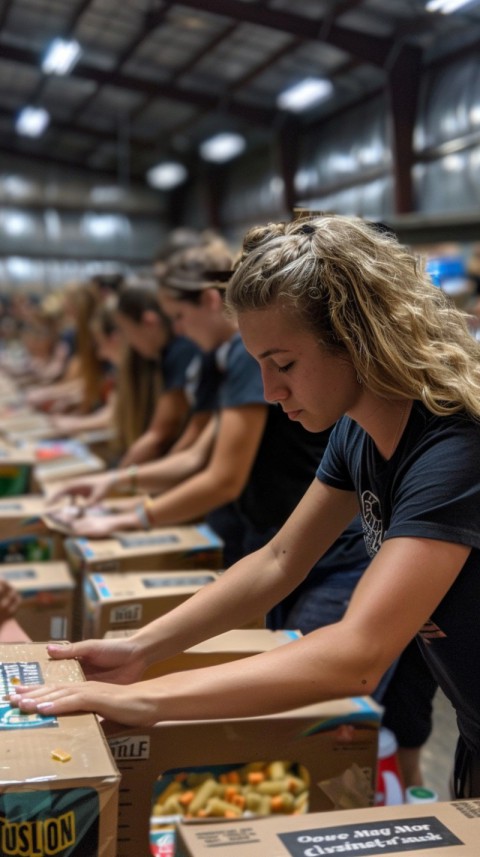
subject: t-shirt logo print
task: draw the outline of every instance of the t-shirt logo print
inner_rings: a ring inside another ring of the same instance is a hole
[[[367,553],[373,558],[380,548],[383,538],[383,528],[382,524],[380,503],[378,499],[371,491],[367,490],[361,493],[361,512],[364,537]]]

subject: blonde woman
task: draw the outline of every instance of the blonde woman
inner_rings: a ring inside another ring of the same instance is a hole
[[[150,724],[159,720],[245,716],[273,712],[330,698],[372,692],[382,674],[415,636],[431,669],[456,711],[459,733],[454,782],[455,797],[480,797],[480,625],[478,618],[480,579],[480,346],[469,333],[464,318],[433,285],[410,252],[389,235],[382,234],[357,219],[321,216],[252,230],[245,238],[245,255],[229,287],[228,297],[247,348],[261,366],[266,398],[279,403],[290,419],[315,432],[337,422],[316,477],[286,523],[265,547],[246,557],[178,608],[139,630],[128,640],[84,641],[65,648],[49,646],[51,657],[80,657],[91,681],[78,685],[19,689],[11,699],[24,710],[60,713],[87,710],[131,724]],[[241,625],[258,611],[267,609],[295,587],[360,509],[371,560],[356,588],[343,619],[278,649],[228,664],[140,682],[145,665],[181,651],[208,636]]]

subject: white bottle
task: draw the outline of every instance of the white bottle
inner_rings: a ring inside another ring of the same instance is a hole
[[[437,792],[429,788],[421,786],[411,786],[406,789],[405,794],[405,800],[407,804],[424,804],[436,802],[439,800]]]

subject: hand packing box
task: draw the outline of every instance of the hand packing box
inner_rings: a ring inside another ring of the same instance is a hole
[[[0,565],[0,578],[8,581],[21,597],[21,602],[15,617],[32,641],[39,642],[70,639],[72,633],[75,581],[66,563],[59,561],[26,564],[22,563],[6,564]]]
[[[146,854],[151,821],[176,783],[181,785],[191,774],[216,780],[255,762],[270,763],[280,760],[292,770],[301,771],[303,780],[309,782],[307,809],[313,812],[357,806],[367,806],[373,804],[377,758],[378,729],[382,709],[367,697],[342,699],[268,716],[207,721],[165,722],[146,728],[124,727],[104,720],[102,726],[122,776],[122,786],[119,810],[119,831],[118,857]],[[171,829],[176,813],[155,819]]]
[[[402,805],[291,817],[279,816],[274,818],[250,819],[243,822],[193,823],[181,823],[177,831],[176,857],[213,857],[217,855],[232,857],[330,857],[334,855],[380,857],[477,857],[480,852],[480,800],[466,800],[422,805]]]
[[[2,760],[0,776],[0,854],[17,857],[116,857],[119,775],[95,716],[88,714],[54,717],[22,714],[3,700],[3,696],[16,684],[83,682],[83,674],[75,660],[49,661],[43,644],[4,643],[0,645],[0,677],[2,685],[2,698],[0,716],[0,756]]]
[[[106,539],[67,538],[64,545],[73,570],[87,573],[111,571],[157,571],[164,568],[170,571],[175,569],[186,570],[191,568],[217,570],[222,569],[223,551],[223,542],[207,524],[201,523],[174,527],[165,527],[151,530],[117,533]]]
[[[214,572],[205,570],[147,572],[95,573],[85,576],[83,584],[83,638],[102,638],[109,630],[132,629],[139,628],[179,605],[202,587],[215,581],[219,576]]]

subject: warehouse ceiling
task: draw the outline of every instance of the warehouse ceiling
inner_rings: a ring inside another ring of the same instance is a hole
[[[0,5],[0,156],[16,154],[41,165],[55,163],[88,170],[93,174],[108,173],[125,180],[143,180],[149,168],[165,159],[179,160],[191,169],[199,166],[198,147],[203,140],[220,131],[234,131],[246,137],[247,150],[274,139],[293,115],[277,106],[278,95],[305,77],[326,78],[334,84],[331,96],[318,107],[294,116],[296,122],[309,125],[380,92],[399,57],[427,65],[480,46],[480,1],[476,0],[450,15],[425,11],[426,0],[181,0],[4,0]],[[68,75],[45,74],[41,64],[52,41],[59,37],[78,41],[81,57]],[[46,130],[37,139],[18,135],[15,124],[20,110],[26,106],[42,107],[50,116]]]

